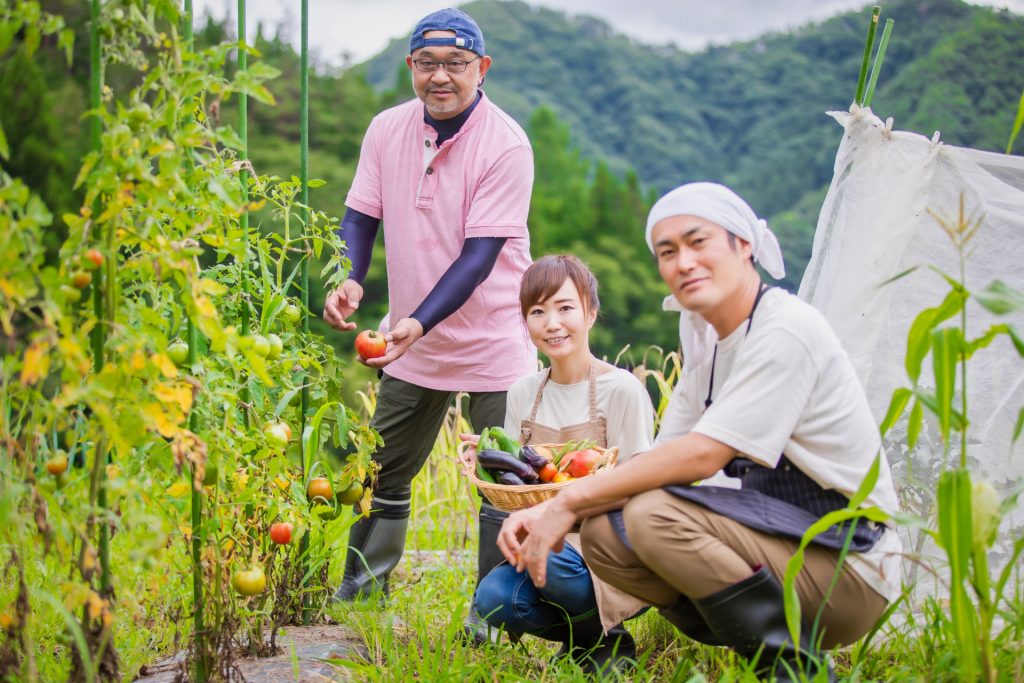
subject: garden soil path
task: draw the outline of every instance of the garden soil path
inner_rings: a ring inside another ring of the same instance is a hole
[[[327,683],[350,680],[345,671],[324,661],[328,659],[355,659],[365,657],[365,648],[357,637],[340,625],[317,625],[313,626],[290,626],[278,633],[277,642],[282,653],[270,658],[236,660],[240,671],[248,683]],[[136,683],[173,683],[180,670],[183,652],[144,668]],[[298,678],[293,668],[293,654],[297,661]]]

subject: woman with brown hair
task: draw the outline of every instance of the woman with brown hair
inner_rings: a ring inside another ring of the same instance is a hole
[[[538,260],[524,274],[520,291],[521,311],[533,344],[550,360],[550,367],[517,380],[508,391],[505,428],[525,445],[588,440],[603,448],[618,447],[620,462],[651,447],[653,435],[653,409],[645,387],[633,374],[595,358],[590,349],[589,333],[597,318],[599,307],[596,278],[583,262],[570,255],[549,255]],[[586,670],[593,671],[635,656],[635,643],[621,623],[644,608],[643,603],[593,577],[580,554],[578,537],[571,534],[562,550],[548,558],[547,585],[537,589],[527,574],[504,562],[482,579],[475,595],[475,609],[491,626],[511,632],[522,632],[563,643],[559,655],[568,654]]]

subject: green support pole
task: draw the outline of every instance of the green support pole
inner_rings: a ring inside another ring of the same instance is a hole
[[[308,0],[302,0],[301,6],[300,109],[300,168],[303,226],[304,236],[308,236],[309,226],[308,143],[309,94],[308,89]],[[302,305],[302,330],[307,336],[309,332],[308,306],[309,302],[308,290],[309,284],[309,253],[303,251],[300,274],[300,294]],[[300,587],[302,598],[302,624],[309,625],[311,617],[310,599],[304,587],[305,567],[305,559],[308,548],[308,534],[303,534],[300,545],[299,573],[302,583]],[[308,385],[304,372],[301,377],[302,384],[300,405],[301,413],[299,434],[303,435],[306,422],[306,414],[309,407]],[[303,482],[306,478],[305,463],[305,454],[302,450],[302,440],[300,435],[300,464]],[[304,239],[304,247],[308,245]]]
[[[242,294],[241,335],[249,335],[250,316],[249,312],[250,288],[248,273],[249,219],[247,210],[241,215],[240,224],[244,237],[244,253],[240,271],[240,278]],[[242,163],[240,170],[240,179],[243,203],[247,205],[249,197],[248,186],[249,173],[247,168],[248,158],[247,111],[248,98],[245,92],[239,94],[239,135],[242,147],[239,151],[239,159]],[[238,26],[237,69],[241,72],[247,70],[246,35],[246,0],[238,0]],[[250,399],[248,384],[248,376],[245,376],[241,394],[243,402],[248,406]],[[247,428],[251,425],[248,407],[243,412],[244,423]]]
[[[192,554],[194,627],[195,679],[197,683],[206,683],[208,659],[205,644],[203,580],[201,553],[203,543],[202,528],[202,492],[195,490],[194,484],[191,488],[191,519],[192,537],[191,550]],[[184,0],[183,32],[186,49],[190,53],[194,51],[193,17],[193,0]],[[192,368],[198,360],[198,331],[191,314],[187,322],[188,362]],[[189,429],[195,434],[198,430],[198,418],[194,405],[189,417]],[[189,166],[194,165],[191,149],[189,155]],[[195,471],[193,467],[192,474],[194,483]]]
[[[94,369],[97,374],[101,372],[104,363],[106,327],[112,320],[113,311],[106,307],[105,291],[113,286],[113,275],[116,265],[116,257],[112,248],[113,229],[107,236],[108,251],[104,262],[107,268],[97,270],[93,285],[93,305],[97,323],[91,337]],[[99,151],[101,146],[102,122],[98,112],[101,106],[101,92],[103,79],[100,37],[98,27],[100,16],[100,0],[92,0],[90,10],[90,105],[94,112],[91,121],[90,133],[92,151]],[[99,525],[99,540],[100,582],[101,594],[109,599],[113,595],[110,565],[110,532],[108,524],[104,518]],[[97,481],[96,502],[101,513],[107,509],[106,470],[104,466],[107,456],[103,442],[98,440],[95,453],[94,472]],[[99,205],[93,207],[95,216]]]

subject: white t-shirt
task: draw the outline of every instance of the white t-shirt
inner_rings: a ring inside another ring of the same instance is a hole
[[[597,413],[606,419],[607,446],[620,448],[618,462],[624,462],[635,453],[648,450],[653,442],[653,408],[645,387],[634,375],[620,368],[615,368],[596,377],[596,393]],[[590,418],[589,399],[589,380],[565,385],[548,380],[535,421],[550,428],[563,428],[587,422]],[[518,438],[521,422],[529,417],[538,389],[548,370],[544,370],[518,379],[508,391],[505,430],[511,436]]]
[[[836,490],[849,497],[854,494],[879,452],[882,458],[878,481],[865,502],[893,515],[899,508],[889,466],[866,397],[845,350],[823,316],[816,309],[788,292],[776,288],[765,292],[757,308],[748,334],[746,321],[718,343],[711,406],[704,410],[712,368],[712,354],[678,382],[662,420],[658,443],[693,431],[735,448],[739,453],[767,467],[775,467],[782,455],[825,489]],[[869,552],[849,555],[850,566],[877,592],[892,602],[899,594],[901,544],[895,532],[889,528]]]

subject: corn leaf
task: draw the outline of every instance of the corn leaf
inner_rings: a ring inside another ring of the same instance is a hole
[[[940,430],[944,441],[948,441],[951,424],[952,403],[956,384],[956,372],[962,337],[960,330],[956,328],[943,328],[933,332],[932,339],[933,355],[932,359],[936,396],[936,414],[939,419]]]
[[[921,401],[915,400],[914,404],[912,408],[908,422],[907,441],[908,448],[913,448],[916,444],[918,440],[922,426],[923,418],[923,410]]]
[[[1024,123],[1024,91],[1022,91],[1017,114],[1012,129],[1005,153],[1008,155],[1012,153],[1012,149],[1015,141]]]
[[[880,431],[883,436],[890,430],[897,420],[901,417],[912,394],[911,390],[907,388],[900,388],[894,391],[888,410],[880,426]]]
[[[880,523],[886,523],[891,519],[890,515],[876,507],[854,509],[845,508],[825,515],[810,526],[801,539],[799,547],[787,564],[783,580],[784,610],[789,631],[794,642],[799,642],[801,627],[801,612],[798,595],[795,586],[796,578],[802,568],[806,547],[819,535],[833,526],[855,519],[866,519]]]
[[[878,452],[857,490],[851,498],[848,507],[853,510],[858,509],[875,488],[879,476],[881,459],[881,451]]]
[[[974,298],[987,310],[997,315],[1003,315],[1024,310],[1024,294],[999,280],[995,280],[981,292],[975,293]]]

